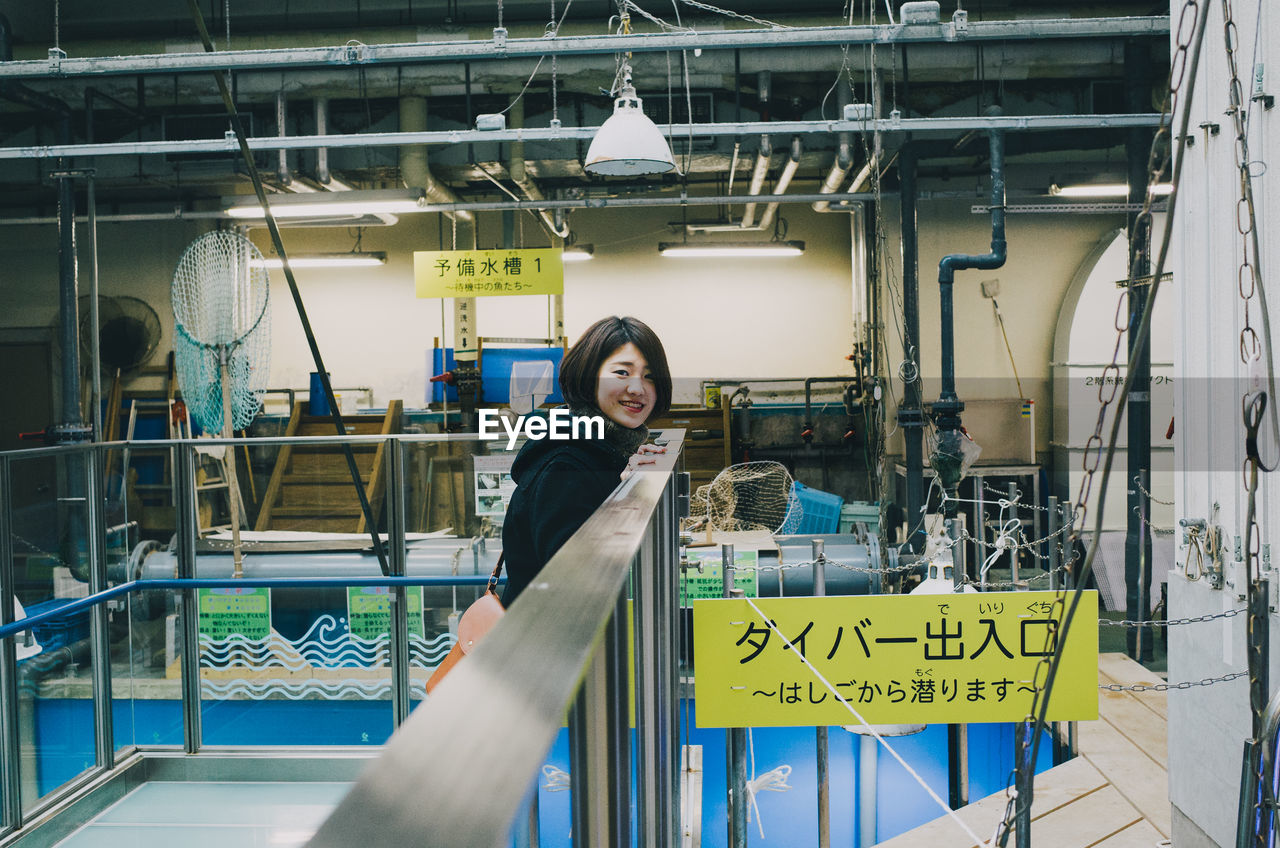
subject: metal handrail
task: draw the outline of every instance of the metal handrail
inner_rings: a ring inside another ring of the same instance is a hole
[[[490,575],[468,576],[342,577],[238,578],[175,578],[131,580],[94,594],[74,600],[57,608],[28,616],[0,627],[0,639],[6,638],[52,620],[80,614],[107,601],[136,592],[149,591],[215,588],[334,588],[414,586],[432,586],[443,587],[488,585]],[[506,577],[501,577],[497,583],[506,584]]]
[[[604,736],[604,768],[597,770],[598,758],[572,752],[576,844],[622,847],[629,843],[628,782],[625,685],[605,688],[604,680],[619,683],[618,660],[625,675],[625,633],[625,586],[634,562],[643,557],[646,544],[667,545],[675,541],[665,526],[674,521],[676,449],[657,460],[653,471],[636,473],[617,489],[543,569],[487,637],[391,738],[383,754],[366,772],[309,843],[307,848],[396,848],[411,844],[492,847],[508,836],[512,822],[572,703],[570,746],[581,748]],[[638,713],[637,728],[649,719]]]
[[[143,447],[150,449],[187,446],[198,448],[228,446],[305,446],[355,444],[375,445],[384,442],[419,443],[472,441],[498,441],[497,437],[485,439],[477,433],[414,434],[375,434],[291,436],[239,437],[232,438],[218,437],[183,439],[142,439],[77,443],[29,448],[0,452],[0,456],[21,460],[48,456],[71,455],[118,449],[131,449]]]
[[[0,453],[0,826],[5,834],[23,827],[24,813],[16,764],[19,750],[14,642],[11,636],[49,619],[89,613],[97,764],[85,773],[100,777],[114,770],[105,601],[136,591],[171,590],[180,594],[184,749],[191,755],[202,747],[196,588],[390,585],[396,592],[392,621],[393,724],[400,727],[410,715],[404,587],[487,583],[487,576],[405,576],[403,443],[478,440],[478,434],[382,436],[285,437],[262,439],[150,440],[148,446],[174,447],[175,512],[178,521],[176,578],[138,579],[107,588],[100,489],[104,451],[130,443],[83,443]],[[487,750],[492,772],[508,776],[498,785],[481,775],[485,789],[469,799],[484,806],[459,819],[460,804],[433,802],[431,818],[458,834],[472,833],[478,819],[492,819],[481,832],[505,830],[562,721],[566,705],[591,660],[588,682],[573,712],[571,750],[601,748],[600,735],[588,720],[606,712],[613,722],[604,736],[604,764],[592,750],[589,767],[574,767],[575,830],[590,820],[601,844],[624,845],[629,828],[626,708],[617,694],[626,691],[625,593],[620,592],[633,562],[637,565],[635,611],[637,652],[676,643],[678,621],[674,608],[678,540],[675,531],[676,494],[671,469],[678,457],[683,431],[667,430],[669,453],[624,483],[561,550],[500,625],[493,635],[415,715],[428,713],[453,739],[446,743],[471,736],[481,715],[522,728],[520,756]],[[392,575],[368,577],[252,578],[196,578],[195,448],[215,444],[334,444],[387,442],[388,506]],[[19,460],[47,456],[83,458],[73,473],[84,477],[91,596],[12,622],[12,523],[7,492],[12,466]],[[641,842],[660,828],[668,832],[661,845],[675,842],[674,804],[657,802],[678,796],[677,677],[669,650],[655,663],[645,660],[636,681],[637,725],[641,745],[639,790]],[[525,674],[502,683],[489,711],[472,710],[468,691],[516,668]],[[437,751],[438,762],[462,765],[472,762],[469,743]],[[335,814],[333,827],[362,828],[345,805]],[[75,793],[83,783],[75,782],[40,802],[39,808]],[[605,805],[593,799],[597,779],[614,789]],[[396,742],[388,759],[394,761],[415,736]],[[473,835],[448,840],[457,845],[488,844]],[[381,823],[418,827],[423,822],[382,817]],[[456,774],[436,775],[424,787],[451,783]],[[476,789],[474,775],[458,785]],[[597,651],[605,632],[610,650]],[[538,646],[549,646],[554,657],[543,656]],[[373,779],[385,779],[386,769],[378,768]],[[367,810],[354,816],[367,824]]]

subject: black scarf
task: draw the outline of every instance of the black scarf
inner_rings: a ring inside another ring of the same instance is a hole
[[[600,417],[604,422],[604,444],[624,458],[628,458],[637,452],[639,447],[646,442],[649,436],[648,428],[644,425],[634,428],[626,428],[611,419],[595,406],[569,408],[573,416]]]

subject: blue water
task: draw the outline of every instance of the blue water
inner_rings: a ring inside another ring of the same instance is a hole
[[[263,700],[205,701],[202,713],[204,744],[234,746],[382,745],[391,735],[391,711],[389,701]],[[807,728],[760,728],[753,731],[756,775],[785,764],[792,767],[787,792],[761,792],[757,799],[767,844],[817,845],[815,729]],[[39,699],[35,702],[38,784],[42,796],[93,765],[94,747],[91,703],[85,700]],[[882,841],[938,817],[943,811],[882,747],[877,764],[877,841]],[[855,845],[857,840],[859,738],[840,728],[830,728],[829,741],[832,845]],[[114,700],[113,714],[115,746],[182,746],[182,716],[178,700]],[[1004,789],[1013,764],[1014,724],[970,724],[969,729],[970,799],[976,800]],[[703,746],[702,805],[702,844],[708,848],[727,846],[724,730],[691,728],[687,743]],[[941,798],[947,797],[946,725],[934,725],[919,734],[888,740]],[[570,792],[547,790],[540,774],[539,805],[542,845],[569,846]],[[567,732],[562,730],[548,756],[547,764],[569,772]],[[1053,766],[1047,738],[1042,742],[1039,772]],[[756,822],[749,824],[751,844],[762,843]]]

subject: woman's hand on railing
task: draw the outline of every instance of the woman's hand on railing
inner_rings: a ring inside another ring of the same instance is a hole
[[[629,458],[627,466],[620,474],[620,479],[626,481],[640,465],[650,465],[656,462],[654,455],[666,453],[666,446],[650,444],[644,444]]]

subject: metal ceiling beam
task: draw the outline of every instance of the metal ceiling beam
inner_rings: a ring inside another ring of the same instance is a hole
[[[1148,114],[906,118],[869,121],[793,121],[684,124],[659,126],[663,133],[675,138],[806,134],[850,132],[910,133],[921,135],[995,129],[1010,131],[1089,130],[1158,126],[1160,115]],[[445,145],[519,141],[557,142],[592,139],[600,127],[529,128],[494,131],[469,130],[369,133],[341,135],[275,136],[250,138],[247,145],[256,152],[295,149],[377,147],[411,145]],[[236,153],[239,147],[233,135],[219,139],[48,145],[0,148],[0,160],[22,160],[72,156],[103,157],[203,153]]]
[[[66,58],[14,61],[0,64],[0,79],[53,80],[87,77],[233,71],[250,71],[449,62],[469,62],[531,57],[654,52],[689,50],[794,48],[867,44],[958,43],[1017,40],[1149,37],[1168,37],[1170,26],[1168,16],[1069,19],[981,21],[959,28],[952,23],[913,25],[865,25],[782,29],[638,34],[627,36],[575,36],[368,45],[355,42],[338,46],[102,57]]]

